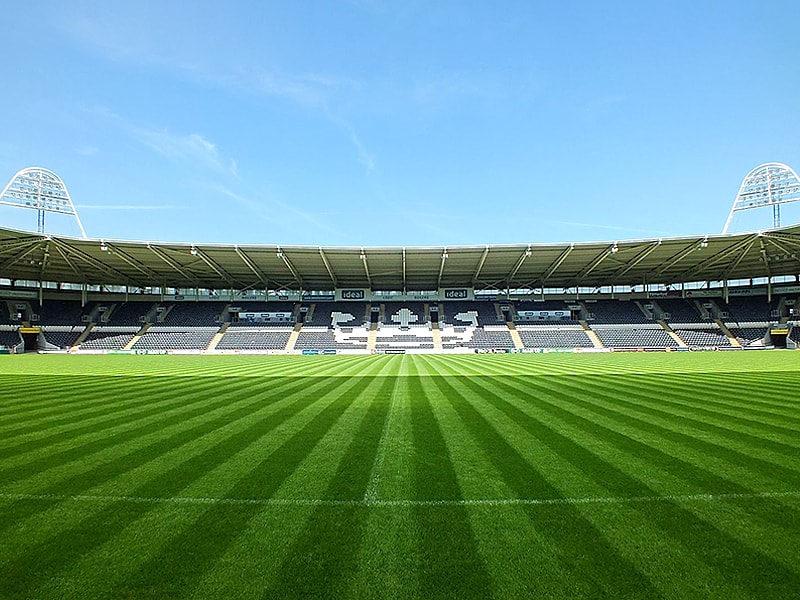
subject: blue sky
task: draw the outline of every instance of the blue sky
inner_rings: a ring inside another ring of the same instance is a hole
[[[5,7],[0,113],[0,179],[4,185],[18,169],[33,165],[49,167],[64,178],[90,237],[197,242],[345,245],[439,245],[610,240],[720,232],[744,174],[759,163],[778,160],[800,170],[800,2],[713,2],[518,2],[338,0],[299,2],[115,2],[8,2]],[[36,215],[0,206],[0,224],[35,230]],[[758,211],[751,226],[739,219],[739,228],[769,228],[772,213]],[[76,235],[76,226],[50,218],[48,228]],[[784,209],[784,224],[797,220],[791,208]]]

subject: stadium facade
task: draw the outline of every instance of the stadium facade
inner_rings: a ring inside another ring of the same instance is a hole
[[[147,242],[85,237],[61,236],[44,233],[44,211],[78,216],[62,181],[51,171],[34,167],[18,172],[3,192],[4,203],[38,210],[39,232],[0,229],[0,345],[15,351],[130,352],[284,352],[310,353],[665,350],[796,347],[800,332],[794,325],[800,314],[800,226],[779,227],[779,206],[800,197],[800,185],[794,172],[779,163],[768,163],[749,172],[726,222],[740,209],[772,207],[775,227],[756,232],[583,243],[418,247],[336,247]]]

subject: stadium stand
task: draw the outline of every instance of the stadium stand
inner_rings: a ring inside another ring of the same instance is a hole
[[[110,313],[107,317],[105,323],[116,326],[137,326],[141,325],[141,318],[146,317],[150,314],[154,314],[157,304],[150,302],[124,302],[110,305]],[[101,323],[101,320],[96,321]]]
[[[593,343],[582,328],[578,325],[570,326],[552,327],[525,325],[517,325],[517,330],[526,348],[581,348],[592,347]]]
[[[94,328],[80,345],[80,349],[85,350],[118,350],[124,348],[134,337],[136,330],[129,328],[125,332],[125,328],[111,327],[106,328]]]
[[[0,347],[7,348],[11,348],[15,347],[21,343],[21,339],[19,334],[17,331],[5,330],[0,330]]]
[[[476,301],[472,302],[460,301],[447,302],[442,304],[444,311],[439,316],[440,321],[450,325],[471,325],[475,327],[487,325],[505,325],[505,320],[498,316],[495,303],[486,301]]]
[[[215,349],[224,350],[281,350],[285,348],[293,329],[284,327],[280,329],[276,327],[265,330],[256,330],[246,329],[230,330],[226,331],[218,343]]]
[[[584,306],[588,316],[587,320],[592,324],[640,324],[651,323],[653,319],[648,317],[640,306],[634,301],[608,300],[598,300],[594,301],[581,301],[580,304]]]
[[[173,330],[163,327],[153,327],[144,333],[133,345],[132,349],[165,350],[206,350],[218,329],[213,327],[196,327],[189,330]]]
[[[305,325],[313,327],[358,326],[364,324],[364,316],[366,312],[366,304],[357,302],[349,303],[320,302],[310,305],[305,305],[311,309],[311,316],[305,320]]]
[[[766,326],[754,327],[730,327],[729,329],[734,336],[735,336],[742,346],[753,346],[762,345],[769,328]]]
[[[730,347],[731,343],[723,331],[718,328],[706,326],[697,328],[675,327],[674,332],[690,347],[706,348],[721,347]]]
[[[661,299],[652,302],[657,309],[656,317],[667,321],[671,323],[701,323],[706,321],[692,301],[680,298],[681,299]]]
[[[162,314],[158,315],[155,322],[161,325],[172,327],[180,326],[187,327],[205,327],[218,326],[222,321],[221,316],[228,303],[222,302],[182,302],[165,306],[166,310]]]
[[[32,306],[34,313],[38,315],[38,319],[35,322],[39,324],[71,326],[81,324],[81,317],[84,313],[84,307],[82,307],[80,301],[60,300],[45,300],[41,306]]]
[[[610,327],[598,326],[593,328],[604,347],[611,348],[675,348],[679,346],[678,342],[670,336],[668,332],[659,326],[640,326]]]

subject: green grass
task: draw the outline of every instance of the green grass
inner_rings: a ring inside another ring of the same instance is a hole
[[[686,354],[403,356],[5,356],[0,365],[0,598],[516,598],[788,598],[800,595],[800,352],[720,352]]]

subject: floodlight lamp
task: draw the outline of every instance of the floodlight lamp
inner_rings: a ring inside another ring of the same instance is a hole
[[[108,251],[108,247],[106,243],[103,241],[101,241],[100,248],[101,251],[106,252]]]
[[[708,237],[709,236],[705,236],[701,241],[699,245],[699,248],[707,248],[709,244]]]
[[[529,257],[532,255],[531,246],[529,245],[526,250],[525,253],[525,257]]]
[[[447,252],[446,251],[442,254],[442,258],[443,260],[448,258],[449,256]]]
[[[190,255],[195,256],[198,254],[198,251],[194,245],[192,245],[189,251]]]
[[[618,244],[615,242],[612,246],[610,250],[611,253],[614,254],[618,253],[619,249]]]
[[[366,254],[362,252],[360,255],[360,260],[365,261],[366,261]]]

